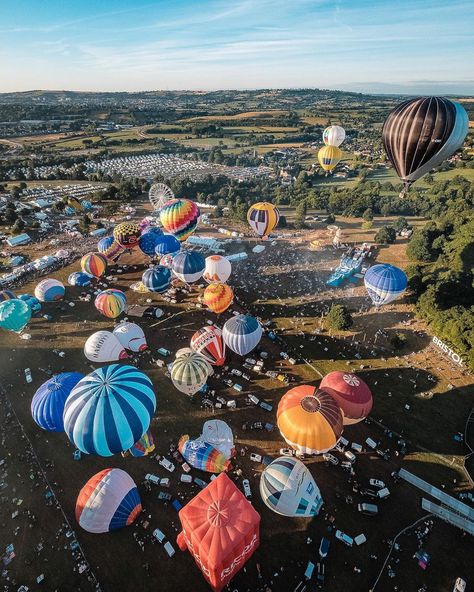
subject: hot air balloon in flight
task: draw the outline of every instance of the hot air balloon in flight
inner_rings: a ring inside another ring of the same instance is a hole
[[[162,232],[158,229],[160,233],[150,231],[141,234],[138,244],[140,250],[146,255],[150,257],[155,257],[156,253],[155,250],[157,246],[161,243]]]
[[[162,234],[160,238],[155,247],[155,255],[161,256],[169,254],[176,253],[180,250],[181,246],[179,240],[171,234]]]
[[[311,517],[318,514],[323,504],[323,500],[320,491],[309,470],[300,460],[289,457],[279,457],[268,465],[262,473],[260,480],[260,493],[263,501],[271,510],[281,515],[291,517]]]
[[[127,249],[132,249],[138,245],[139,238],[141,233],[138,224],[131,222],[122,222],[115,227],[113,231],[113,235],[116,242],[124,248]]]
[[[183,435],[178,442],[178,449],[186,461],[194,468],[208,472],[215,473],[220,473],[228,470],[231,466],[230,461],[217,449],[210,444],[199,439],[195,440],[190,440],[188,435]]]
[[[218,283],[214,284],[210,284],[205,290],[202,297],[202,302],[213,312],[217,314],[223,313],[232,304],[234,295],[232,289],[227,284]]]
[[[157,265],[144,271],[142,278],[142,283],[150,292],[161,293],[167,290],[171,283],[171,271],[161,265]]]
[[[7,300],[16,299],[17,297],[13,291],[9,290],[3,290],[1,291],[0,292],[0,302],[6,301]]]
[[[231,264],[226,257],[219,255],[210,255],[205,260],[205,269],[203,275],[203,277],[207,283],[211,284],[220,283],[225,283],[231,275]]]
[[[260,237],[268,236],[277,225],[280,217],[278,209],[273,204],[266,202],[261,202],[251,205],[247,213],[247,219],[250,226],[256,234]]]
[[[213,419],[205,422],[203,426],[202,433],[199,439],[211,445],[223,454],[226,459],[232,458],[235,454],[235,450],[233,434],[232,430],[228,424],[224,421],[219,419]]]
[[[123,346],[116,336],[110,331],[101,330],[92,334],[86,341],[84,347],[84,355],[89,361],[100,363],[111,362],[127,358],[129,357]]]
[[[346,135],[345,130],[341,126],[335,125],[331,125],[324,130],[323,135],[323,140],[325,145],[338,147],[342,144],[344,140]]]
[[[169,201],[175,198],[173,191],[166,185],[162,183],[155,183],[151,185],[149,192],[149,199],[152,206],[155,212],[159,212],[164,205]]]
[[[343,431],[343,417],[341,409],[335,400],[327,392],[308,385],[301,385],[289,390],[281,399],[277,411],[277,423],[282,436],[291,447],[303,454],[322,454],[333,448],[338,441]]]
[[[366,383],[357,375],[349,372],[337,371],[333,371],[326,375],[322,380],[320,384],[320,389],[328,393],[334,398],[341,408],[343,415],[343,421],[344,425],[349,425],[357,423],[361,421],[367,417],[372,409],[373,401],[372,393]]]
[[[407,276],[402,270],[389,264],[376,264],[368,269],[364,277],[364,282],[366,290],[374,305],[378,307],[391,302],[403,294],[407,287]]]
[[[210,366],[206,359],[201,355],[192,351],[191,353],[184,353],[176,358],[171,367],[171,379],[175,387],[180,391],[190,396],[196,393],[206,382],[211,370]]]
[[[35,288],[34,293],[35,297],[41,302],[51,302],[61,300],[64,298],[65,292],[65,288],[63,284],[58,280],[52,278],[48,278],[39,282]]]
[[[156,399],[151,380],[142,372],[132,366],[113,364],[98,369],[84,377],[73,389],[65,404],[64,415],[64,428],[71,442],[84,453],[105,456],[109,456],[129,449],[141,438],[148,428],[156,407]]]
[[[202,277],[205,267],[205,261],[203,256],[199,253],[195,251],[182,251],[177,253],[173,259],[172,268],[174,275],[183,282],[188,283],[192,283],[198,280]]]
[[[16,299],[6,300],[0,303],[0,328],[19,333],[21,332],[31,319],[32,313],[30,308],[27,303],[19,299],[15,298]]]
[[[86,287],[90,285],[92,280],[92,276],[87,273],[83,272],[72,272],[68,277],[68,284],[72,286]]]
[[[259,546],[260,516],[234,483],[225,473],[222,473],[187,503],[179,513],[182,529],[177,538],[178,545],[182,551],[189,550],[210,586],[216,592],[220,592],[244,565]]]
[[[260,341],[263,331],[261,326],[257,319],[253,316],[240,314],[232,317],[224,324],[223,331],[223,339],[227,347],[236,353],[242,356],[247,354],[255,348]]]
[[[225,362],[225,345],[222,336],[222,332],[219,327],[212,325],[206,325],[193,334],[190,344],[191,348],[196,352],[200,354],[211,364],[217,366],[222,366]]]
[[[155,450],[155,446],[153,437],[150,430],[147,430],[140,440],[131,447],[128,452],[134,457],[141,457],[146,456]]]
[[[54,376],[40,386],[33,397],[31,404],[31,410],[32,416],[37,425],[45,430],[53,432],[64,432],[63,413],[66,400],[73,389],[84,376],[82,373],[74,372],[66,372]]]
[[[95,307],[100,313],[109,318],[117,318],[126,308],[126,297],[123,291],[113,289],[108,289],[100,292],[95,299]]]
[[[392,110],[385,121],[382,132],[382,138],[385,150],[388,157],[404,185],[405,193],[414,182],[447,159],[462,146],[468,131],[469,122],[467,112],[460,104],[441,97],[421,97],[405,101]]]
[[[85,530],[91,533],[105,533],[131,525],[142,512],[141,500],[135,483],[128,473],[119,468],[107,468],[93,476],[80,491],[76,503],[75,514],[77,522]]]
[[[23,294],[19,296],[18,297],[18,298],[26,303],[30,308],[32,313],[32,316],[38,316],[41,311],[42,307],[40,301],[35,297],[29,294]]]
[[[113,332],[124,348],[133,352],[140,352],[146,350],[148,347],[145,335],[141,327],[135,323],[129,322],[122,322],[114,328]]]
[[[105,274],[107,267],[107,259],[104,254],[96,253],[88,253],[81,258],[81,268],[83,272],[91,276],[98,278]]]
[[[196,203],[187,199],[172,199],[164,204],[160,211],[160,220],[163,227],[167,232],[172,234],[181,242],[185,241],[196,229],[200,215],[200,210]]]
[[[324,171],[329,172],[333,170],[342,158],[342,154],[341,150],[337,147],[328,145],[321,148],[318,153],[318,159],[321,166]]]

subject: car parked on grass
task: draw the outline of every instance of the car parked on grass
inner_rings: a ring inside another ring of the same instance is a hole
[[[326,453],[322,455],[324,460],[328,463],[333,465],[336,466],[339,464],[339,459],[333,455],[329,453]]]
[[[158,495],[158,499],[161,501],[169,501],[173,498],[172,497],[169,493],[161,491],[160,491]]]
[[[327,557],[330,546],[330,541],[328,538],[324,537],[321,540],[319,548],[319,554],[322,559],[326,558]]]
[[[291,457],[296,456],[296,451],[290,448],[283,448],[279,450],[280,455],[285,456]]]
[[[379,489],[382,489],[386,487],[384,482],[383,481],[372,478],[370,479],[369,480],[369,484],[373,487],[375,487]]]
[[[254,462],[261,463],[262,461],[262,456],[258,454],[254,453],[251,453],[250,456],[250,460]]]
[[[167,471],[172,472],[175,470],[175,465],[169,461],[166,457],[161,457],[158,462],[159,462],[160,465],[167,470]]]
[[[248,479],[243,479],[242,483],[245,497],[248,499],[252,498],[252,494],[250,486],[250,483]]]
[[[193,482],[198,485],[201,489],[204,489],[207,485],[207,483],[201,479],[196,477],[194,477]]]
[[[166,538],[165,534],[158,528],[153,531],[153,535],[156,540],[162,544],[165,550],[169,557],[171,557],[175,554],[175,550],[172,545]]]
[[[271,405],[264,401],[260,401],[259,406],[263,409],[269,412],[271,412],[273,408],[272,405]]]

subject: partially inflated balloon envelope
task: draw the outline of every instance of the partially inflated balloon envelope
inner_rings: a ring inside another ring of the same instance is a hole
[[[108,289],[103,291],[102,291],[97,295],[94,303],[96,308],[100,313],[109,318],[117,318],[126,308],[127,301],[125,293],[119,290],[113,289]]]
[[[216,448],[211,444],[200,439],[190,440],[188,435],[183,435],[178,442],[178,449],[186,461],[194,468],[208,472],[215,473],[226,471],[231,467],[229,460]]]
[[[85,287],[90,285],[92,280],[92,276],[87,273],[83,272],[72,272],[68,277],[68,284],[74,286]]]
[[[113,329],[113,333],[117,338],[125,349],[127,349],[133,352],[141,352],[148,348],[144,332],[139,325],[129,322],[123,322]]]
[[[208,443],[215,447],[218,450],[228,459],[235,455],[235,449],[232,429],[230,427],[225,421],[218,419],[211,419],[204,423],[200,440]]]
[[[260,481],[260,493],[263,501],[270,509],[279,514],[291,517],[310,517],[318,514],[323,502],[319,489],[310,472],[304,464],[298,459],[286,457],[280,457],[268,465],[262,473]]]
[[[84,354],[88,360],[99,363],[111,362],[127,358],[128,356],[123,346],[116,336],[110,331],[101,330],[94,333],[86,340],[84,347]]]
[[[382,132],[382,137],[385,150],[398,175],[403,182],[406,192],[413,183],[452,155],[455,151],[461,147],[467,134],[469,125],[468,116],[465,110],[460,104],[441,97],[420,97],[405,101],[392,110],[385,121]]]
[[[407,276],[402,270],[389,264],[378,264],[369,268],[364,277],[364,283],[369,296],[376,306],[380,306],[391,302],[403,294],[407,287]]]
[[[0,303],[0,327],[13,332],[21,332],[31,319],[32,312],[27,303],[22,300],[15,298],[16,299],[6,300]]]
[[[60,281],[53,278],[46,278],[38,283],[38,284],[35,288],[34,294],[37,299],[41,302],[51,302],[55,301],[60,300],[64,297],[65,293],[65,287]]]
[[[137,442],[129,449],[129,453],[134,457],[142,457],[147,455],[154,451],[155,447],[154,440],[150,430],[146,430],[148,431],[142,436],[138,442]]]

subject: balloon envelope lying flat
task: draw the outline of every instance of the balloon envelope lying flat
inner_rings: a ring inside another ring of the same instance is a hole
[[[160,220],[163,227],[167,232],[172,233],[180,242],[184,241],[193,233],[197,226],[199,220],[200,212],[199,208],[194,201],[186,199],[172,199],[164,204],[160,211]]]
[[[31,404],[31,409],[32,417],[39,427],[45,430],[55,432],[64,432],[63,413],[66,400],[72,390],[84,376],[82,373],[74,372],[67,372],[54,376],[40,386],[33,397]]]
[[[109,318],[117,318],[126,308],[126,297],[123,291],[113,289],[107,289],[98,294],[95,300],[95,307],[100,313]]]
[[[218,283],[225,283],[228,279],[230,277],[232,268],[230,263],[226,257],[219,255],[210,255],[205,260],[205,270],[203,274],[203,277],[207,283],[211,284]]]
[[[127,358],[128,356],[123,346],[116,336],[110,331],[101,330],[94,333],[86,340],[84,347],[84,354],[89,361],[100,363],[111,362]]]
[[[198,353],[193,352],[191,353],[184,353],[175,359],[171,369],[171,378],[174,385],[178,390],[190,396],[196,393],[206,382],[211,369],[206,359]]]
[[[364,283],[369,296],[376,306],[380,306],[391,302],[397,298],[405,292],[407,285],[407,276],[402,270],[394,266],[387,264],[378,264],[369,268],[364,277]]]
[[[261,475],[260,484],[260,493],[263,501],[270,509],[279,514],[291,517],[310,517],[318,514],[323,502],[320,492],[310,472],[300,460],[287,457],[280,457],[267,466]]]
[[[198,330],[192,337],[190,345],[193,350],[201,355],[210,363],[216,366],[222,366],[225,361],[225,345],[223,341],[221,329],[213,325],[209,326],[208,325]]]
[[[78,286],[82,287],[89,286],[92,280],[92,276],[87,273],[83,272],[72,272],[68,277],[68,284],[74,286]]]
[[[156,399],[150,379],[142,372],[131,366],[114,364],[97,369],[81,380],[72,391],[66,402],[64,413],[64,428],[69,438],[79,450],[85,453],[103,456],[110,456],[128,449],[139,440],[148,428],[156,407]]]
[[[218,450],[228,459],[235,455],[235,449],[232,429],[230,427],[225,421],[217,419],[213,419],[205,422],[203,426],[202,433],[199,439],[213,446]]]
[[[223,331],[223,338],[226,345],[234,352],[240,355],[246,355],[256,347],[260,341],[263,331],[261,326],[257,319],[253,316],[240,314],[233,317],[224,324]]]
[[[27,303],[22,300],[15,298],[16,299],[6,300],[0,303],[0,327],[13,332],[20,332],[27,325],[31,318],[32,312]]]
[[[142,274],[142,283],[150,292],[161,293],[167,290],[171,283],[171,271],[163,266],[159,265],[148,269]]]
[[[178,449],[188,463],[194,468],[213,473],[219,473],[230,469],[230,462],[221,452],[210,444],[199,439],[194,440],[190,440],[188,435],[185,435],[180,438],[178,445]]]
[[[172,268],[174,274],[182,281],[186,283],[193,283],[201,278],[205,268],[205,261],[203,256],[199,253],[195,251],[184,251],[177,253],[173,259]]]
[[[129,322],[123,322],[114,328],[113,332],[124,348],[134,352],[141,352],[148,348],[144,332],[139,325]]]
[[[146,430],[148,431],[141,437],[139,441],[134,444],[129,450],[130,454],[135,457],[142,457],[147,455],[154,451],[155,447],[154,440],[150,430]]]
[[[249,209],[247,215],[247,219],[250,226],[259,237],[268,236],[277,225],[279,221],[279,211],[273,204],[266,202],[260,202],[252,205]]]
[[[339,405],[343,413],[343,421],[344,425],[349,425],[360,422],[368,416],[372,408],[373,402],[372,394],[366,383],[358,376],[352,373],[339,371],[334,371],[324,376],[320,384],[320,388],[331,395]]]
[[[65,288],[63,284],[58,280],[52,278],[48,278],[39,282],[35,289],[34,294],[37,299],[41,302],[50,302],[60,300],[64,298],[65,292]]]
[[[398,175],[405,185],[405,189],[425,174],[451,156],[463,143],[468,131],[468,116],[465,110],[460,104],[441,97],[420,97],[403,102],[390,112],[383,126],[382,137],[385,150]]]
[[[323,133],[323,140],[325,145],[327,145],[339,147],[343,142],[346,135],[343,127],[335,125],[333,125],[326,128]]]
[[[132,524],[142,511],[141,500],[136,485],[131,477],[125,471],[115,468],[108,468],[94,475],[81,490],[77,498],[75,514],[77,522],[85,530],[92,533],[103,533],[119,529]]]

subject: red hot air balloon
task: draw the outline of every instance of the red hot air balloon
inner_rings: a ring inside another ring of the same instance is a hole
[[[225,345],[223,341],[221,328],[212,325],[210,326],[206,326],[200,329],[192,336],[190,345],[194,351],[201,354],[207,361],[216,366],[222,366],[225,362]]]
[[[320,388],[331,395],[339,405],[343,413],[343,421],[344,425],[348,425],[360,422],[368,416],[372,408],[373,402],[372,394],[366,383],[358,376],[352,373],[339,371],[333,371],[325,376],[320,383]]]
[[[183,530],[176,539],[181,550],[189,550],[213,590],[220,592],[244,565],[259,545],[259,536],[260,516],[229,477],[222,473],[180,510],[179,515]]]

